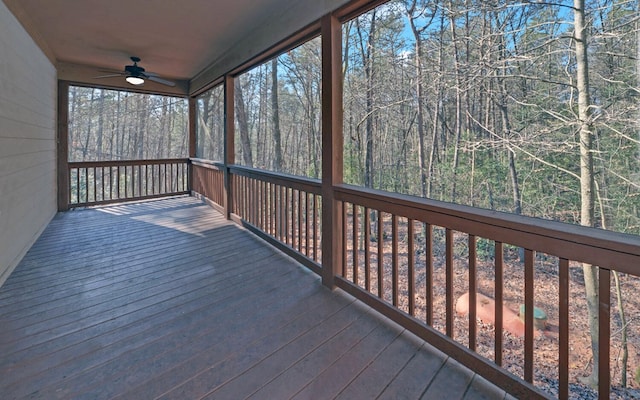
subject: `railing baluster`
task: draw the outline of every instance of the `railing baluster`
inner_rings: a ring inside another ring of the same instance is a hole
[[[559,380],[558,399],[565,400],[569,398],[569,318],[569,263],[567,259],[560,258],[559,263],[559,351]]]
[[[500,366],[502,365],[503,345],[503,273],[504,263],[503,243],[495,241],[494,247],[495,284],[494,292],[495,291],[495,342],[495,363]]]
[[[424,223],[425,243],[425,287],[426,309],[425,321],[428,326],[433,326],[433,240],[432,225],[428,223]]]
[[[255,180],[252,178],[247,178],[248,200],[249,198],[248,205],[248,209],[247,218],[251,224],[255,225],[255,212],[256,206],[255,208],[256,203],[255,199],[256,197],[255,186]]]
[[[247,192],[247,200],[246,207],[245,218],[249,223],[254,224],[254,199],[255,193],[253,190],[253,184],[254,180],[249,177],[245,177],[245,185]]]
[[[396,214],[392,214],[392,303],[394,306],[398,306],[398,266],[399,262],[398,257],[398,218]]]
[[[454,238],[453,231],[446,227],[446,239],[445,243],[446,251],[446,309],[445,313],[446,321],[446,335],[453,338],[454,306],[454,291],[453,280],[454,276],[453,253]]]
[[[365,284],[365,288],[368,293],[371,289],[370,258],[370,232],[371,228],[370,217],[370,211],[368,207],[364,207],[364,262]]]
[[[106,200],[105,197],[105,187],[104,166],[102,167],[100,167],[101,175],[101,196],[100,200],[102,201]]]
[[[87,167],[88,168],[83,168],[84,172],[84,182],[85,200],[85,204],[88,204],[89,202],[89,168]]]
[[[77,198],[79,203],[81,202],[80,197],[80,168],[78,168],[76,176],[76,181],[77,179],[76,186],[76,191],[78,194]]]
[[[271,207],[271,199],[270,182],[264,181],[263,183],[264,188],[264,192],[263,197],[264,201],[263,210],[264,210],[263,217],[264,231],[270,235],[272,235],[271,226],[271,211],[270,213]]]
[[[274,183],[274,195],[273,193],[274,205],[273,213],[274,215],[273,219],[274,227],[274,236],[280,240],[281,229],[280,226],[280,215],[281,209],[280,194],[281,196],[280,186]]]
[[[279,226],[280,234],[280,241],[285,242],[286,233],[285,228],[286,211],[285,207],[286,201],[286,188],[282,184],[280,187],[280,206],[279,210],[280,210],[279,216],[280,222]]]
[[[297,229],[297,248],[298,252],[302,252],[302,191],[298,189],[297,205],[298,203],[297,216],[297,220],[298,224]]]
[[[598,348],[599,357],[598,374],[598,398],[601,400],[609,399],[610,391],[610,309],[611,270],[600,267],[598,270],[599,313]]]
[[[278,237],[278,224],[277,226],[278,218],[278,202],[277,198],[278,194],[278,187],[275,183],[271,183],[271,221],[272,219],[271,228],[271,235],[274,237]]]
[[[245,210],[246,198],[245,200],[246,192],[245,187],[244,182],[245,184],[245,178],[239,174],[237,177],[238,184],[237,182],[238,190],[236,193],[238,194],[238,214],[241,219],[245,219]]]
[[[279,186],[275,184],[272,184],[272,210],[273,218],[272,216],[273,224],[273,236],[277,238],[279,234],[279,229],[278,225],[279,221],[278,216],[279,209],[280,209],[278,200]]]
[[[145,169],[144,180],[145,192],[145,196],[148,195],[148,184],[149,180],[148,175],[148,165],[146,164],[144,164]]]
[[[358,237],[359,233],[358,226],[359,222],[358,217],[359,211],[359,207],[354,204],[352,206],[352,229],[353,233],[352,237],[353,267],[353,271],[352,275],[354,284],[358,285],[359,278],[358,274],[359,270],[359,242]]]
[[[410,315],[415,316],[415,259],[414,236],[414,219],[407,219],[407,224],[408,246],[407,250],[408,258],[408,298],[408,311]]]
[[[280,186],[274,183],[273,196],[273,202],[274,200],[273,208],[273,229],[274,231],[273,236],[279,240],[280,240],[281,229],[280,226],[280,215],[281,209],[280,194],[281,194],[280,190]]]
[[[279,239],[281,242],[285,242],[286,233],[285,228],[286,230],[285,218],[286,220],[286,211],[285,207],[286,203],[286,187],[280,184],[279,189]]]
[[[264,203],[262,207],[263,213],[263,221],[262,221],[264,228],[265,232],[270,232],[270,206],[271,208],[270,201],[270,183],[266,181],[263,181],[263,197]]]
[[[286,186],[280,184],[280,216],[279,214],[280,222],[280,239],[283,243],[288,244],[287,236],[288,236],[286,219],[287,221],[287,211],[288,213],[287,206],[288,199],[287,192],[288,190]]]
[[[525,326],[524,361],[524,379],[528,382],[533,382],[533,361],[534,339],[534,267],[534,261],[535,253],[531,250],[525,248],[525,257],[524,284],[525,288],[524,295],[525,299],[524,303],[525,311]]]
[[[304,202],[305,203],[304,210],[304,241],[306,248],[305,254],[308,258],[311,253],[309,253],[309,221],[311,221],[310,211],[309,206],[310,202],[309,197],[309,193],[306,193],[304,197],[305,197]]]
[[[250,179],[244,175],[242,178],[242,188],[244,194],[243,199],[243,208],[242,219],[248,222],[251,222],[250,207],[251,198],[252,194],[250,188]]]
[[[469,257],[469,335],[469,347],[471,350],[476,351],[477,335],[477,318],[476,295],[476,237],[473,235],[468,235]]]
[[[377,210],[377,263],[378,271],[377,269],[378,281],[378,297],[382,299],[384,298],[384,251],[383,247],[384,243],[383,218],[383,213],[379,210]]]
[[[94,202],[96,202],[98,201],[97,196],[97,168],[95,167],[93,167],[93,188]]]
[[[317,252],[318,244],[318,200],[317,202],[318,196],[314,194],[313,199],[313,246],[314,260],[318,262],[318,256]]]
[[[289,230],[290,226],[290,205],[291,199],[289,187],[283,186],[285,194],[284,213],[284,228],[285,240],[285,244],[290,245],[290,234]]]
[[[253,201],[252,207],[253,223],[255,226],[259,227],[259,191],[258,189],[259,185],[259,181],[256,179],[252,179]]]
[[[348,230],[347,209],[347,202],[343,202],[341,205],[342,216],[341,221],[342,219],[342,224],[341,231],[345,233],[342,236],[342,269],[341,273],[342,277],[347,278],[347,263],[348,241],[347,234]]]
[[[138,196],[142,196],[142,165],[139,164],[135,167],[137,167],[137,170],[136,179],[138,191],[137,192]]]
[[[73,183],[72,185],[73,179],[73,173],[74,169],[73,167],[69,167],[67,171],[67,192],[68,196],[67,200],[70,205],[74,204],[73,199],[73,195],[72,191]]]
[[[263,207],[264,201],[262,188],[263,186],[263,180],[256,180],[256,195],[257,199],[256,210],[255,209],[256,215],[256,223],[260,230],[264,231],[264,227],[262,222],[263,214]]]
[[[299,204],[298,200],[299,194],[299,190],[292,188],[291,191],[291,222],[290,226],[291,236],[291,248],[297,251],[298,235],[298,210]]]
[[[169,172],[168,176],[169,186],[169,191],[172,192],[177,191],[174,185],[174,163],[170,163],[169,166]]]
[[[169,192],[173,193],[178,192],[178,188],[177,183],[175,179],[175,175],[174,170],[175,168],[177,170],[179,166],[178,165],[177,163],[171,163],[169,166]]]

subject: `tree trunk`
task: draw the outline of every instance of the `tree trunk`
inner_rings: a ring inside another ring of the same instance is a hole
[[[438,138],[439,134],[438,129],[440,125],[440,116],[442,105],[443,93],[442,82],[444,71],[444,34],[445,26],[444,22],[445,18],[441,13],[439,32],[438,67],[438,73],[435,84],[437,92],[437,94],[434,99],[434,109],[432,125],[432,138],[427,169],[428,171],[428,176],[426,192],[426,197],[431,199],[432,193],[433,183],[435,179],[435,165],[438,153]]]
[[[417,122],[418,144],[418,159],[420,171],[420,180],[422,197],[427,197],[427,172],[426,167],[425,144],[424,114],[423,107],[423,78],[421,60],[422,62],[422,42],[420,34],[416,26],[413,15],[416,5],[416,0],[414,0],[411,6],[407,11],[409,21],[415,41],[415,84],[417,107]]]
[[[580,182],[581,204],[581,226],[594,226],[594,183],[593,140],[589,90],[588,60],[587,45],[587,35],[585,19],[585,0],[574,0],[574,17],[575,31],[574,36],[577,68],[576,85],[578,93],[578,108],[580,148]],[[588,308],[588,318],[593,359],[593,368],[587,383],[595,387],[598,383],[599,348],[598,333],[599,321],[598,314],[599,304],[597,274],[597,267],[584,262],[583,267],[586,297]]]
[[[462,82],[460,66],[459,52],[457,42],[458,40],[455,28],[456,22],[455,23],[454,6],[452,1],[450,4],[450,27],[453,47],[454,65],[454,70],[456,86],[456,96],[455,105],[456,109],[455,113],[454,132],[454,151],[452,163],[451,196],[450,201],[456,202],[457,192],[457,175],[459,163],[459,150],[461,138],[462,126]]]
[[[103,133],[104,125],[104,116],[105,94],[104,90],[100,90],[100,95],[98,99],[98,128],[96,142],[96,152],[95,159],[100,160],[105,160],[103,152],[103,143],[104,131]]]
[[[238,120],[238,124],[240,136],[243,160],[244,166],[253,167],[253,160],[251,146],[249,136],[248,117],[246,112],[242,89],[240,83],[240,79],[235,79],[235,95],[236,113]]]
[[[92,128],[93,106],[95,98],[95,89],[91,89],[91,96],[89,106],[88,118],[85,142],[82,149],[82,161],[87,161],[87,157],[89,152],[90,139],[92,132]]]
[[[373,126],[374,72],[374,40],[376,32],[376,12],[374,8],[372,12],[370,28],[368,34],[365,62],[366,94],[366,112],[365,155],[365,168],[364,185],[369,188],[373,188]]]
[[[78,121],[72,121],[75,126],[68,128],[68,161],[76,161],[76,156],[75,152],[76,150],[75,141],[77,140],[73,133],[76,131],[78,125]],[[70,86],[70,102],[71,108],[69,114],[71,116],[76,116],[76,106],[78,102],[78,91],[76,86]]]
[[[275,150],[274,169],[276,171],[281,172],[283,167],[281,135],[279,116],[278,87],[278,62],[277,58],[273,58],[271,64],[271,81],[272,85],[271,90],[271,101],[272,121]]]

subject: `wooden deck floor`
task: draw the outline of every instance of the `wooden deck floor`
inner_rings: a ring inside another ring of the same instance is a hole
[[[409,333],[338,290],[333,292],[321,286],[319,278],[194,198],[184,197],[128,204],[58,214],[0,291],[0,398],[63,399],[79,398],[166,399],[309,399],[342,398],[346,399],[403,398],[489,399],[511,397]]]

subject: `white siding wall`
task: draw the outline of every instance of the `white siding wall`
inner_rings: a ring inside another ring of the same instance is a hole
[[[4,4],[0,1],[0,286],[4,282],[55,214],[57,208],[56,201],[56,127],[57,81],[55,68]]]

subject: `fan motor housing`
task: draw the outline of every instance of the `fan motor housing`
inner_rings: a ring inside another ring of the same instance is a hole
[[[125,66],[125,71],[131,74],[136,76],[142,74],[140,73],[144,73],[145,69],[136,65],[127,65],[129,66]]]

